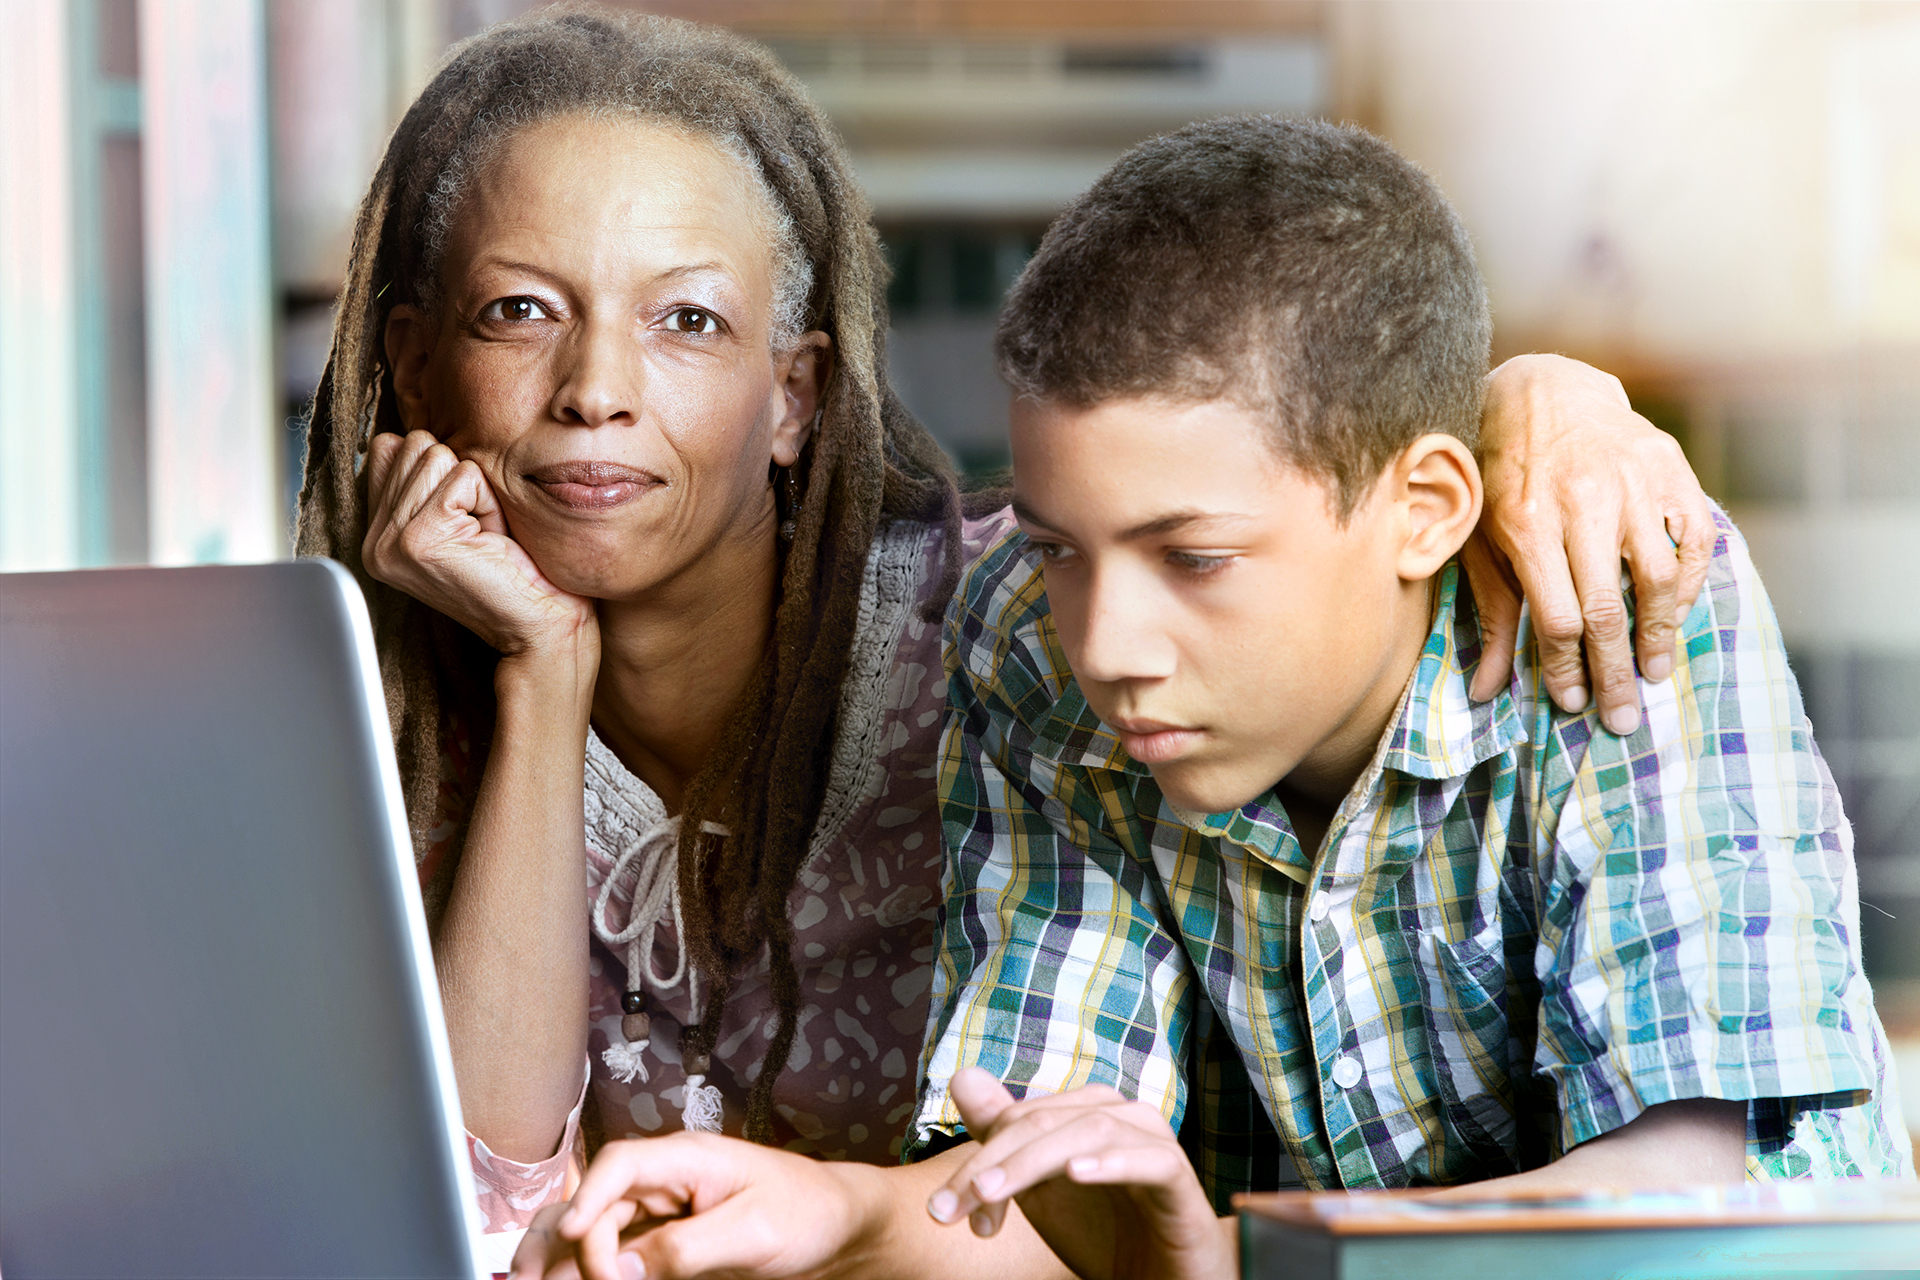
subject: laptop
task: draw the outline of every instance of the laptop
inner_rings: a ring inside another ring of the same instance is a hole
[[[7,1277],[474,1277],[477,1217],[455,1087],[367,614],[354,580],[330,560],[261,565],[0,575],[0,1273]]]

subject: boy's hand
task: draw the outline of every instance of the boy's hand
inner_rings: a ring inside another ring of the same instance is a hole
[[[1129,1101],[1112,1088],[1093,1086],[1016,1103],[1000,1082],[979,1068],[966,1068],[952,1078],[951,1094],[969,1131],[983,1145],[928,1201],[929,1214],[947,1224],[967,1215],[976,1234],[988,1237],[997,1231],[1013,1199],[1040,1235],[1076,1275],[1101,1280],[1160,1278],[1223,1280],[1237,1272],[1237,1249],[1227,1221],[1217,1218],[1171,1128],[1154,1107]]]
[[[1510,359],[1487,378],[1480,452],[1487,500],[1479,530],[1461,553],[1483,625],[1484,650],[1471,688],[1474,699],[1491,699],[1510,678],[1522,589],[1530,602],[1548,690],[1560,707],[1577,712],[1587,706],[1589,676],[1605,727],[1618,734],[1631,733],[1640,721],[1634,661],[1648,680],[1663,680],[1671,673],[1674,636],[1704,581],[1717,535],[1706,498],[1676,441],[1635,413],[1617,379],[1579,362],[1546,354]],[[1635,634],[1630,636],[1619,579],[1622,560],[1631,570],[1637,604]]]

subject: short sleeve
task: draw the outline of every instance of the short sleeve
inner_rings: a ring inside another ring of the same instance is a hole
[[[588,1094],[587,1077],[583,1074],[581,1095],[568,1116],[555,1154],[534,1164],[515,1161],[492,1152],[481,1140],[468,1131],[466,1138],[484,1232],[493,1233],[525,1228],[539,1209],[565,1198],[569,1174],[577,1155],[582,1109]]]
[[[1540,926],[1536,966],[1542,993],[1536,1066],[1558,1089],[1562,1150],[1623,1125],[1653,1104],[1701,1096],[1750,1101],[1756,1120],[1775,1112],[1782,1127],[1801,1112],[1859,1105],[1876,1089],[1875,1039],[1880,1033],[1860,965],[1851,835],[1831,777],[1815,746],[1775,618],[1737,532],[1725,520],[1703,596],[1678,637],[1676,671],[1666,682],[1641,681],[1643,724],[1624,739],[1599,729],[1593,715],[1551,717],[1538,776],[1561,785],[1538,804],[1544,829],[1536,831]]]

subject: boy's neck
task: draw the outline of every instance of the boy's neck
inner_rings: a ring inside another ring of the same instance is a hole
[[[1406,585],[1406,599],[1373,674],[1354,701],[1348,715],[1275,787],[1293,820],[1303,848],[1312,853],[1319,840],[1309,844],[1300,822],[1322,814],[1321,833],[1366,771],[1378,749],[1380,740],[1391,728],[1432,629],[1438,576]]]

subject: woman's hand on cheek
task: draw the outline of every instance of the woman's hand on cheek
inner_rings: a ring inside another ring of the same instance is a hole
[[[1480,615],[1484,649],[1471,689],[1476,700],[1492,698],[1510,677],[1522,590],[1530,604],[1547,690],[1569,712],[1585,709],[1591,688],[1606,728],[1623,735],[1639,727],[1637,672],[1656,682],[1670,675],[1675,632],[1703,583],[1717,536],[1709,504],[1677,443],[1633,411],[1618,380],[1587,365],[1557,356],[1535,355],[1511,359],[1488,377],[1480,449],[1487,504],[1479,529],[1461,553]],[[1636,603],[1631,635],[1620,583],[1622,561],[1631,569]]]
[[[370,574],[468,627],[504,655],[528,654],[556,646],[576,646],[584,639],[597,646],[597,625],[593,602],[562,590],[550,582],[509,534],[499,502],[477,465],[462,460],[423,429],[403,437],[385,432],[372,438],[367,465],[369,520],[361,555]]]
[[[1236,1275],[1237,1253],[1231,1233],[1213,1211],[1176,1136],[1156,1109],[1101,1085],[1015,1102],[999,1081],[976,1067],[956,1073],[949,1089],[971,1135],[983,1145],[929,1201],[929,1212],[939,1221],[952,1223],[966,1216],[976,1234],[992,1235],[1001,1227],[1009,1200],[1016,1200],[1031,1225],[1076,1275],[1117,1280],[1152,1277],[1197,1280]]]

